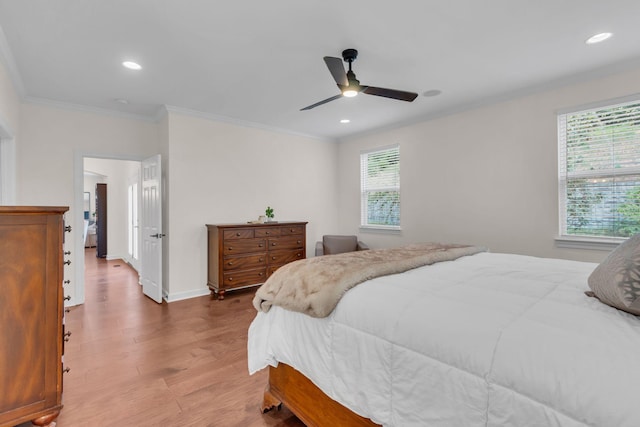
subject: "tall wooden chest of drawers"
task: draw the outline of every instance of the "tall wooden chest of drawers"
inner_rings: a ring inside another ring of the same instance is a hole
[[[64,228],[63,213],[69,209],[65,207],[37,207],[3,206],[0,210],[0,319],[0,426],[12,426],[31,420],[35,425],[46,426],[56,419],[62,407],[61,401],[63,368],[62,364],[64,327],[63,322],[63,252]]]
[[[208,286],[220,299],[224,299],[225,291],[260,285],[278,268],[283,265],[306,257],[306,222],[278,222],[259,224],[229,224],[207,225],[208,235]]]

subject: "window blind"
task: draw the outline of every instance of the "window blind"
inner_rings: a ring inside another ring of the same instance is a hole
[[[560,231],[561,235],[624,237],[640,232],[640,100],[608,106],[558,115],[559,167]]]
[[[400,228],[400,180],[399,145],[395,146],[361,153],[361,225],[385,228]]]

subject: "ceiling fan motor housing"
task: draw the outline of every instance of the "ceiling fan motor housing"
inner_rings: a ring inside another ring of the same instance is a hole
[[[350,63],[356,59],[359,52],[355,49],[347,49],[342,52],[342,54],[343,60]]]

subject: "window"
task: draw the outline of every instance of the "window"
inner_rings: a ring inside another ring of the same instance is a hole
[[[560,232],[562,236],[588,236],[626,238],[640,231],[640,100],[558,115],[559,162]]]
[[[399,146],[395,146],[361,153],[361,227],[400,229],[400,183]]]

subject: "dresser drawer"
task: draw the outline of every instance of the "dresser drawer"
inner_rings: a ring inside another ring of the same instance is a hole
[[[304,244],[304,238],[301,236],[298,237],[292,236],[290,237],[283,237],[276,239],[268,239],[268,246],[270,251],[282,249],[294,249],[303,248]]]
[[[234,288],[263,283],[266,278],[266,272],[265,267],[261,269],[247,270],[243,270],[228,272],[223,274],[223,288]]]
[[[223,235],[224,240],[247,239],[255,238],[254,237],[254,229],[231,229],[227,230],[224,230]],[[260,236],[255,236],[256,238]]]
[[[255,238],[253,239],[240,239],[236,240],[224,241],[223,247],[224,255],[248,253],[265,251],[267,246],[267,239],[261,239]]]
[[[259,228],[255,230],[255,237],[270,237],[279,236],[281,232],[280,228],[270,227],[268,228]]]
[[[305,257],[302,249],[290,251],[292,250],[282,251],[274,251],[270,252],[268,256],[270,265],[278,265],[288,263],[300,259],[304,259]]]
[[[304,231],[305,227],[301,226],[291,226],[289,227],[281,227],[280,229],[280,233],[282,236],[293,235],[299,235],[304,234]]]
[[[267,256],[266,254],[260,254],[258,255],[243,256],[229,257],[225,257],[222,268],[225,272],[230,270],[245,269],[249,269],[258,268],[266,266]]]

